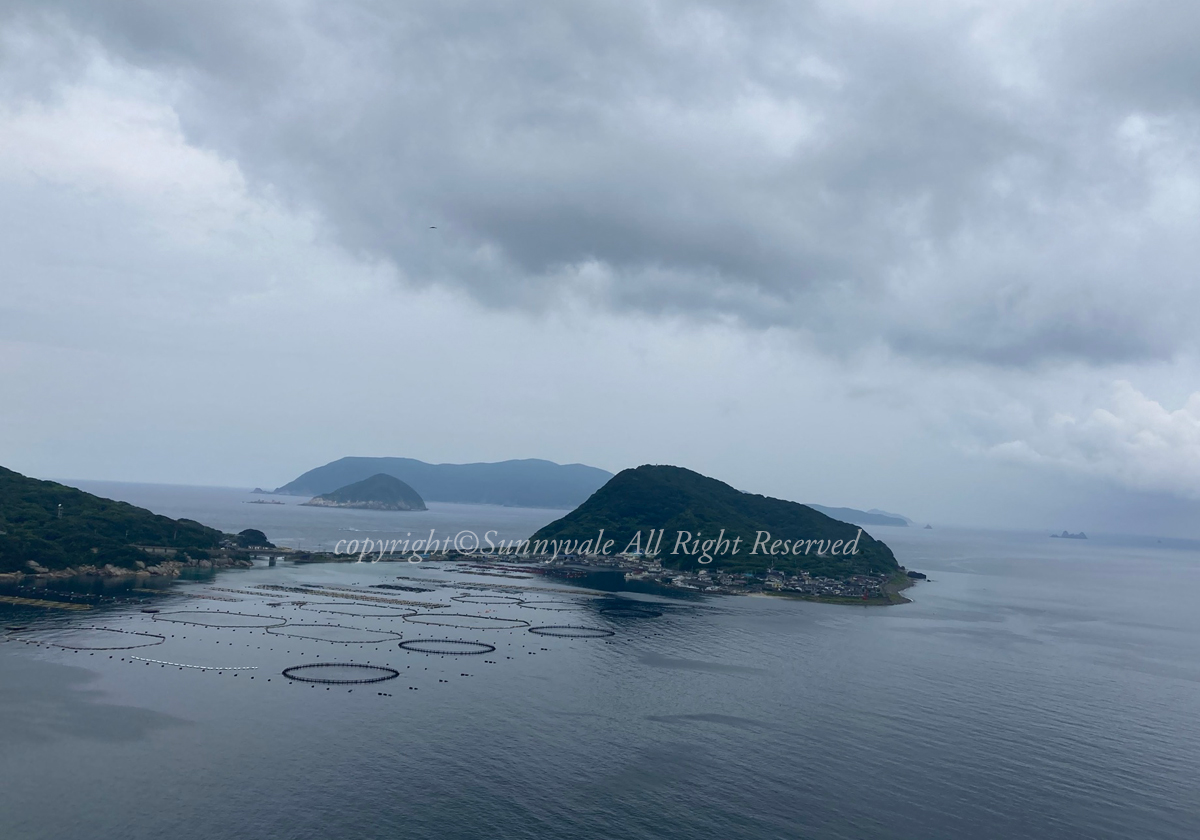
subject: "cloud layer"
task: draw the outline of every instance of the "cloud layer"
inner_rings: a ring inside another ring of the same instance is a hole
[[[11,5],[7,29],[47,66],[74,67],[58,58],[94,51],[159,77],[168,86],[186,138],[236,160],[250,182],[320,216],[346,248],[392,261],[408,283],[462,288],[487,305],[542,310],[578,301],[614,309],[792,329],[815,336],[834,353],[880,342],[904,355],[1026,366],[1072,358],[1094,364],[1170,358],[1195,346],[1186,314],[1200,305],[1194,221],[1200,208],[1197,12],[1191,4],[1110,2],[634,4],[583,2],[552,9],[509,3],[211,3],[194,6],[90,0]],[[26,94],[46,96],[44,77],[34,77]]]
[[[95,1],[0,4],[0,250],[6,261],[0,308],[0,462],[40,475],[273,484],[350,451],[452,461],[537,456],[617,468],[647,461],[681,462],[759,492],[962,522],[1084,527],[1122,510],[1134,530],[1172,493],[1171,519],[1192,530],[1198,476],[1195,331],[1188,322],[1200,303],[1194,230],[1200,201],[1195,12],[1181,4],[1059,3],[640,4],[621,8],[587,2],[535,13],[517,4],[231,3],[192,5]],[[264,394],[264,412],[223,409],[226,394]]]

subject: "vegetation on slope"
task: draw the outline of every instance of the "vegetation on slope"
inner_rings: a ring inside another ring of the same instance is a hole
[[[539,530],[530,540],[594,540],[603,528],[605,540],[614,539],[614,551],[621,551],[640,531],[643,549],[650,530],[665,529],[659,557],[665,566],[690,569],[700,566],[695,555],[675,552],[678,531],[715,539],[723,529],[726,540],[742,539],[737,554],[714,554],[710,567],[735,571],[760,571],[771,567],[793,574],[804,570],[815,575],[842,578],[855,574],[891,574],[899,568],[890,548],[863,531],[858,541],[856,554],[831,554],[827,549],[834,541],[851,542],[860,531],[859,527],[833,519],[799,503],[741,492],[727,484],[680,467],[647,465],[620,472],[575,511]],[[815,543],[796,553],[750,553],[760,532],[770,532],[769,548],[777,540],[825,541],[826,553],[817,555]]]
[[[427,509],[424,500],[410,485],[388,474],[379,473],[368,478],[340,488],[332,492],[320,495],[305,504],[320,506],[336,506],[391,510],[413,510],[422,511]]]
[[[124,502],[109,500],[53,482],[33,479],[0,466],[0,572],[23,571],[30,560],[48,569],[57,569],[78,565],[102,565],[131,566],[138,560],[146,561],[151,557],[136,547],[140,545],[181,549],[199,559],[206,557],[206,550],[217,548],[225,537],[221,532],[187,519],[174,520]]]

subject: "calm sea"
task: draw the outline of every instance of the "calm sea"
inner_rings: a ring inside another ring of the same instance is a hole
[[[0,606],[0,622],[11,630],[0,646],[0,837],[27,838],[532,838],[1194,838],[1200,835],[1200,554],[1194,546],[1135,539],[1052,540],[1041,534],[879,528],[902,563],[932,578],[909,591],[914,603],[890,608],[840,607],[754,597],[681,600],[588,592],[539,579],[501,578],[408,563],[257,567],[174,584],[171,595],[124,593],[132,600],[79,612]],[[240,491],[87,484],[88,489],[228,530],[257,526],[283,545],[327,546],[344,535],[469,528],[522,537],[562,512],[447,505],[416,515],[243,504],[254,497]],[[287,680],[282,669],[333,661],[388,666],[400,676],[383,683],[333,686]],[[479,642],[496,649],[481,655],[437,656],[399,647],[438,639]],[[562,637],[529,628],[587,627],[597,638]],[[144,646],[108,651],[113,639]],[[296,594],[303,585],[318,585],[324,594]]]

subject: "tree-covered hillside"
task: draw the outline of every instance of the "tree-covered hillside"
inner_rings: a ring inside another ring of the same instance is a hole
[[[360,481],[340,488],[332,492],[314,497],[311,501],[303,504],[318,506],[336,506],[366,508],[385,510],[424,511],[427,507],[421,496],[408,484],[388,474],[380,473]]]
[[[148,555],[133,546],[141,545],[187,549],[202,557],[205,550],[217,548],[225,537],[221,532],[190,520],[175,520],[123,502],[106,499],[55,482],[32,479],[0,466],[0,572],[25,570],[27,562],[31,560],[51,570],[78,565],[102,565],[131,566],[138,560],[151,560]]]
[[[771,567],[791,573],[806,571],[816,575],[842,578],[853,574],[894,573],[899,567],[889,547],[863,532],[857,544],[858,554],[833,554],[827,550],[834,541],[852,541],[861,529],[827,516],[798,503],[742,492],[722,482],[680,467],[646,465],[617,474],[575,511],[539,530],[530,540],[594,540],[602,528],[606,539],[614,539],[614,551],[621,551],[640,530],[644,540],[650,529],[665,529],[659,556],[665,566],[694,569],[698,564],[694,555],[672,553],[680,530],[715,539],[723,528],[727,539],[742,538],[738,554],[714,555],[711,567],[739,571],[756,571]],[[750,553],[761,530],[771,533],[770,547],[778,540],[790,541],[787,553]],[[825,554],[817,554],[815,544],[797,554],[792,548],[796,540],[824,540]]]

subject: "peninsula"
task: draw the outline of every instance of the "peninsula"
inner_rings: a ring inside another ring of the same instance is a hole
[[[175,576],[186,566],[209,568],[216,566],[246,566],[253,565],[238,543],[238,538],[188,519],[172,519],[124,502],[107,499],[56,482],[37,480],[0,466],[0,579],[26,575],[43,576],[155,574]]]
[[[530,540],[535,546],[544,541],[584,543],[603,530],[619,551],[631,543],[644,543],[650,531],[663,532],[667,540],[654,543],[655,554],[664,567],[689,570],[705,567],[737,573],[776,570],[794,575],[802,573],[840,579],[856,575],[892,575],[900,569],[889,547],[853,525],[832,518],[799,503],[742,492],[720,481],[677,466],[646,465],[619,473],[575,511],[537,531]],[[639,544],[633,550],[650,551]],[[706,549],[707,540],[717,540]]]

